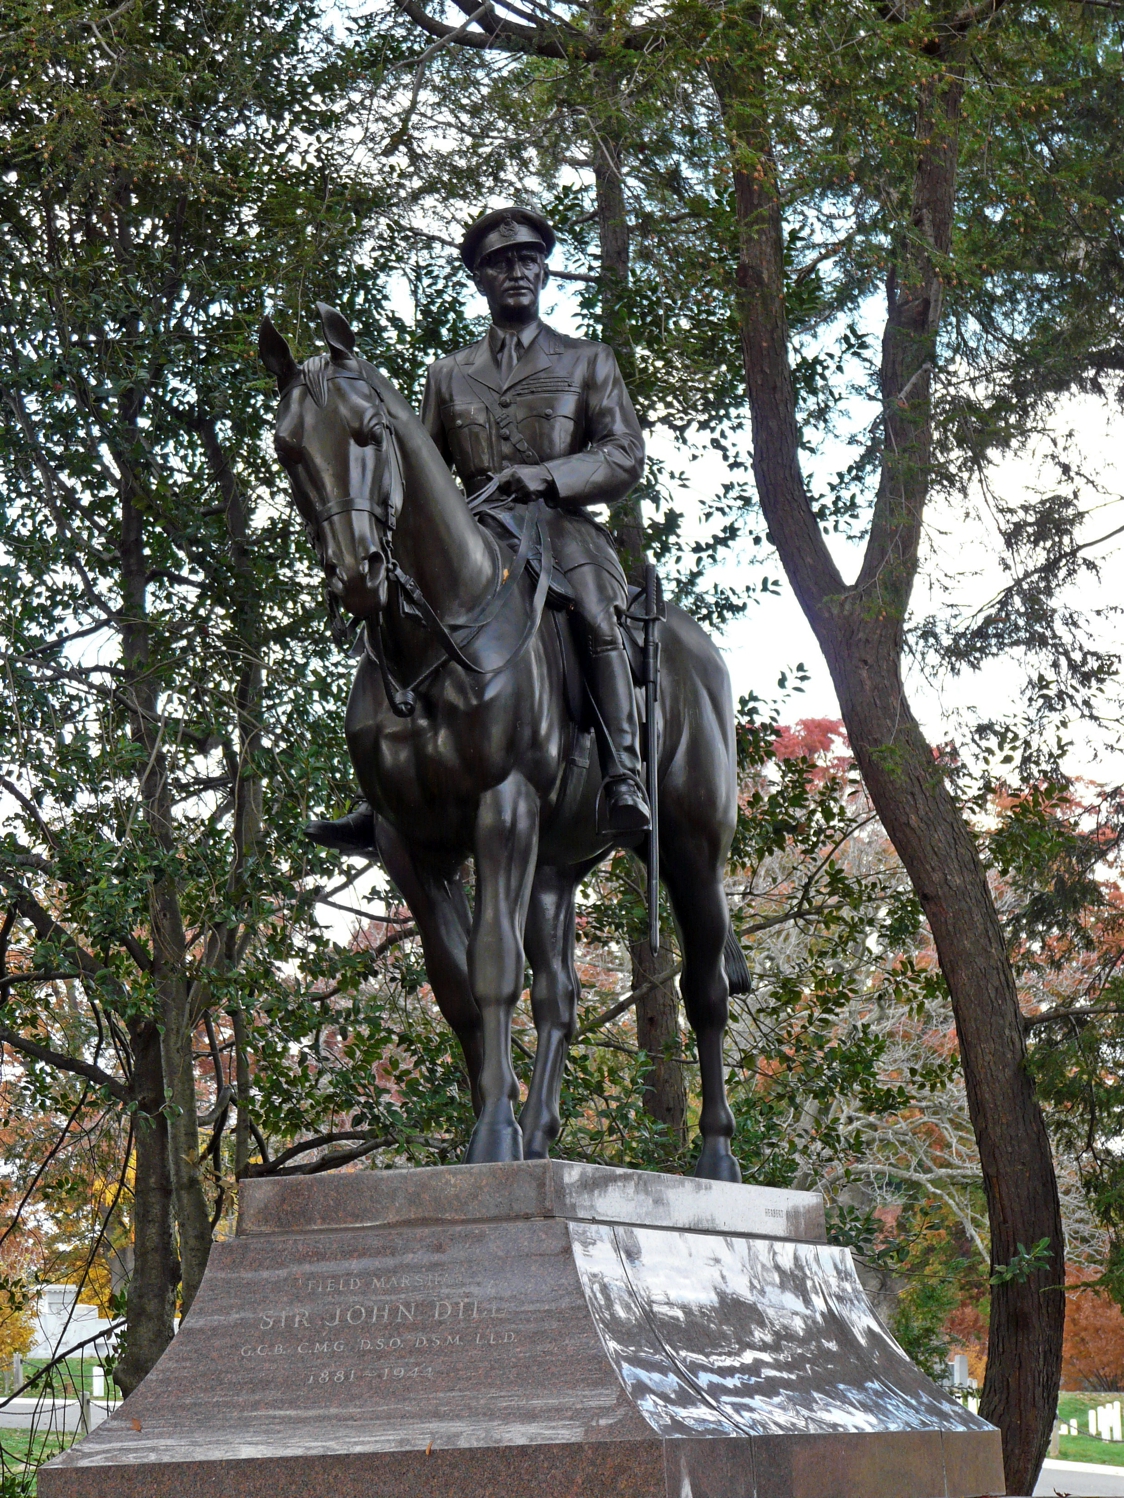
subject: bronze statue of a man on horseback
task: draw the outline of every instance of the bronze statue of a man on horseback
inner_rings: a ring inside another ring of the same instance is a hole
[[[702,1089],[700,1176],[738,1180],[721,1053],[731,985],[748,977],[730,925],[722,875],[737,816],[733,716],[728,676],[717,648],[687,614],[670,605],[662,629],[663,690],[656,693],[654,591],[632,599],[610,535],[587,510],[623,498],[642,476],[644,449],[639,425],[610,348],[558,334],[538,318],[554,234],[544,218],[525,208],[487,213],[465,233],[461,255],[493,315],[486,338],[433,364],[420,419],[376,368],[356,355],[353,332],[338,312],[319,307],[329,353],[298,363],[268,318],[261,325],[260,352],[280,391],[275,443],[337,604],[360,622],[363,647],[344,726],[364,802],[346,818],[309,825],[313,839],[346,852],[377,851],[417,922],[434,997],[462,1046],[477,1117],[466,1162],[544,1158],[560,1129],[559,1101],[565,1053],[576,1029],[580,985],[574,963],[574,903],[581,880],[617,846],[632,846],[667,887],[682,947],[681,993],[697,1041]],[[538,1040],[532,1081],[518,1120],[519,1089],[510,1059],[512,1013],[522,990],[525,961],[532,970],[531,1003]],[[459,875],[467,858],[475,860],[476,888],[471,910]],[[647,682],[642,735],[637,683]]]

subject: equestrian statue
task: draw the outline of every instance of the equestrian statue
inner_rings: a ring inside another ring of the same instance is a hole
[[[513,206],[483,215],[464,235],[461,257],[492,312],[492,326],[481,341],[436,362],[429,371],[421,418],[373,365],[356,355],[353,330],[336,310],[318,303],[328,353],[300,363],[267,317],[258,348],[280,391],[274,443],[325,573],[331,604],[359,622],[362,651],[344,722],[348,747],[364,799],[346,818],[309,824],[309,836],[343,852],[377,854],[416,920],[434,998],[462,1047],[476,1118],[465,1163],[545,1158],[560,1130],[560,1084],[581,993],[574,957],[576,893],[583,879],[617,847],[632,847],[667,888],[682,947],[680,990],[698,1046],[702,1099],[697,1177],[738,1181],[722,1055],[730,989],[743,992],[749,977],[731,927],[722,878],[737,813],[733,711],[728,673],[715,644],[685,612],[670,604],[659,632],[663,682],[656,693],[657,589],[630,590],[609,533],[587,510],[622,499],[643,475],[644,440],[612,351],[605,345],[558,334],[538,319],[554,232],[541,214]],[[537,1047],[531,1084],[518,1120],[519,1087],[511,1062],[511,1022],[527,963]],[[473,859],[476,894],[470,908],[459,871]],[[644,734],[637,698],[646,683]]]

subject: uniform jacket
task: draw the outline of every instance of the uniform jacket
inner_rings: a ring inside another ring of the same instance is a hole
[[[504,384],[487,338],[436,362],[429,369],[421,418],[446,460],[453,464],[470,496],[503,469],[530,461],[511,439],[512,425],[553,476],[560,504],[568,509],[619,501],[643,476],[644,445],[637,418],[611,349],[602,343],[566,337],[543,324]],[[479,386],[485,387],[500,419],[491,412]]]

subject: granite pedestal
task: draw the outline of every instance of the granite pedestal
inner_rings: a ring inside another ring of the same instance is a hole
[[[913,1366],[875,1318],[847,1253],[826,1243],[818,1195],[544,1161],[244,1182],[237,1237],[215,1247],[197,1300],[168,1351],[137,1391],[88,1438],[41,1469],[39,1498],[609,1498],[964,1498],[1004,1492],[998,1432],[945,1395]]]

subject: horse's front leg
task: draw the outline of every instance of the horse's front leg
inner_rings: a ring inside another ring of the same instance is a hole
[[[511,1063],[511,1019],[523,987],[524,965],[523,933],[535,869],[538,839],[539,805],[537,794],[521,775],[516,774],[481,797],[475,831],[476,898],[468,954],[469,978],[482,1023],[484,1053],[480,1081],[482,1108],[468,1148],[466,1164],[523,1159],[522,1136],[513,1111],[520,1092]]]
[[[481,1105],[479,1082],[482,1063],[481,1023],[469,982],[466,956],[471,917],[458,870],[431,866],[384,817],[376,819],[376,842],[386,870],[404,899],[417,924],[422,943],[427,975],[438,1006],[460,1043],[469,1080],[473,1110],[479,1116]]]

